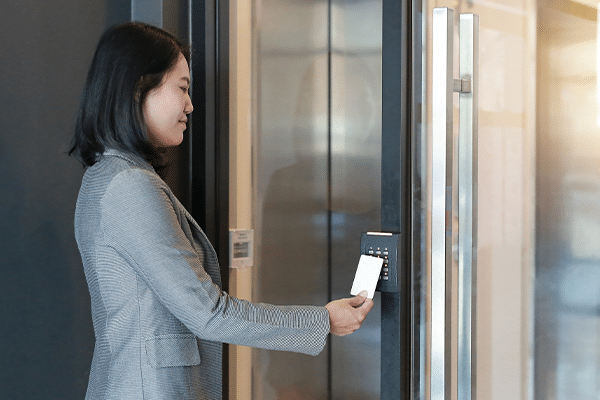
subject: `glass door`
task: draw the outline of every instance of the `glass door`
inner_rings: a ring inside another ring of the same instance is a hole
[[[421,145],[416,151],[422,158],[421,167],[427,170],[425,187],[435,188],[441,178],[436,175],[436,147],[449,150],[449,157],[457,160],[460,143],[460,94],[455,90],[448,100],[435,93],[436,68],[440,68],[436,57],[435,8],[449,8],[455,10],[448,21],[449,45],[453,57],[443,61],[455,72],[449,78],[455,82],[459,79],[462,28],[460,20],[463,15],[473,13],[479,15],[479,81],[473,89],[478,93],[478,141],[476,151],[478,155],[477,180],[477,234],[475,238],[476,267],[472,272],[476,279],[473,328],[471,369],[460,370],[460,362],[463,330],[470,328],[461,321],[460,310],[464,308],[460,276],[465,271],[460,263],[460,242],[453,239],[445,274],[442,278],[437,275],[435,237],[423,239],[422,254],[432,254],[433,261],[423,257],[419,266],[424,278],[419,284],[423,295],[420,301],[422,313],[414,321],[413,336],[420,338],[420,354],[414,357],[413,371],[420,371],[418,377],[413,373],[413,398],[438,399],[527,399],[531,396],[533,356],[533,303],[535,186],[535,60],[528,55],[535,51],[536,6],[534,2],[505,0],[475,1],[423,1],[421,22],[423,42],[423,95]],[[453,229],[446,233],[460,237],[465,224],[455,205],[436,217],[435,212],[423,211],[425,231],[429,232],[436,229],[437,220]],[[458,191],[457,171],[453,169],[451,179],[441,183],[441,191],[429,191],[425,197],[427,205],[452,201],[458,205],[461,201]],[[452,105],[447,112],[454,125],[448,128],[453,133],[446,138],[435,137],[435,107],[442,99]],[[447,297],[435,302],[441,287]],[[444,187],[453,188],[451,196],[444,192]],[[442,348],[436,343],[446,341]]]
[[[423,141],[432,140],[432,105],[435,101],[432,87],[433,7],[447,7],[455,9],[456,27],[459,14],[473,12],[480,16],[479,151],[479,212],[478,237],[476,357],[474,361],[476,396],[483,399],[597,399],[600,394],[597,377],[600,370],[599,312],[599,231],[600,145],[598,109],[598,1],[533,1],[490,0],[486,1],[430,1],[423,7],[425,95]],[[421,379],[418,393],[426,398],[435,398],[426,373]],[[434,327],[427,325],[426,312],[422,318],[426,340],[435,334]],[[419,356],[417,365],[427,372],[428,364]],[[458,33],[456,29],[454,45],[458,47]],[[462,398],[452,390],[450,398]],[[456,50],[453,65],[459,66]],[[457,125],[458,112],[455,108],[454,120]]]

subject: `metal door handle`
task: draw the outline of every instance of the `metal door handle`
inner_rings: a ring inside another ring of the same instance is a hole
[[[477,132],[478,44],[479,17],[475,14],[460,14],[460,79],[453,79],[453,30],[454,10],[447,8],[433,8],[433,24],[432,141],[431,145],[432,163],[431,288],[430,389],[431,398],[453,399],[452,392],[457,393],[457,399],[475,399],[475,295],[477,247]],[[453,128],[453,92],[459,92],[460,119],[457,151],[455,155]],[[457,201],[453,200],[453,176],[457,173],[457,180]],[[453,228],[453,216],[458,214],[458,228]],[[456,259],[458,276],[453,277],[453,263]],[[458,293],[452,291],[453,281],[458,281]],[[457,254],[452,252],[455,243]]]

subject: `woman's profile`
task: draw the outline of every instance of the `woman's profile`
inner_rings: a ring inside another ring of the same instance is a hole
[[[131,22],[109,28],[100,39],[85,83],[71,151],[86,168],[78,198],[75,216],[75,233],[91,297],[93,323],[96,340],[86,399],[221,399],[221,342],[315,355],[323,349],[328,334],[344,335],[357,330],[374,303],[363,295],[331,302],[324,306],[282,306],[244,301],[229,295],[221,289],[218,260],[213,248],[198,225],[155,171],[160,159],[158,149],[180,145],[189,116],[193,109],[190,97],[189,49],[168,32],[146,24]]]

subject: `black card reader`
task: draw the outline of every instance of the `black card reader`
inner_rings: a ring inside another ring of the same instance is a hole
[[[363,232],[361,235],[361,255],[367,255],[375,257],[383,258],[383,264],[376,289],[376,291],[383,292],[399,292],[398,279],[398,265],[400,257],[399,251],[400,247],[401,234],[397,233],[379,232]]]

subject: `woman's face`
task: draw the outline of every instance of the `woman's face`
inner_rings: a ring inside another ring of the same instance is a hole
[[[185,58],[181,53],[178,60],[172,71],[166,73],[160,86],[152,90],[147,96],[143,107],[144,117],[150,142],[155,148],[176,146],[182,143],[183,133],[187,126],[187,114],[192,112],[193,108],[189,94],[190,79],[189,68]]]

